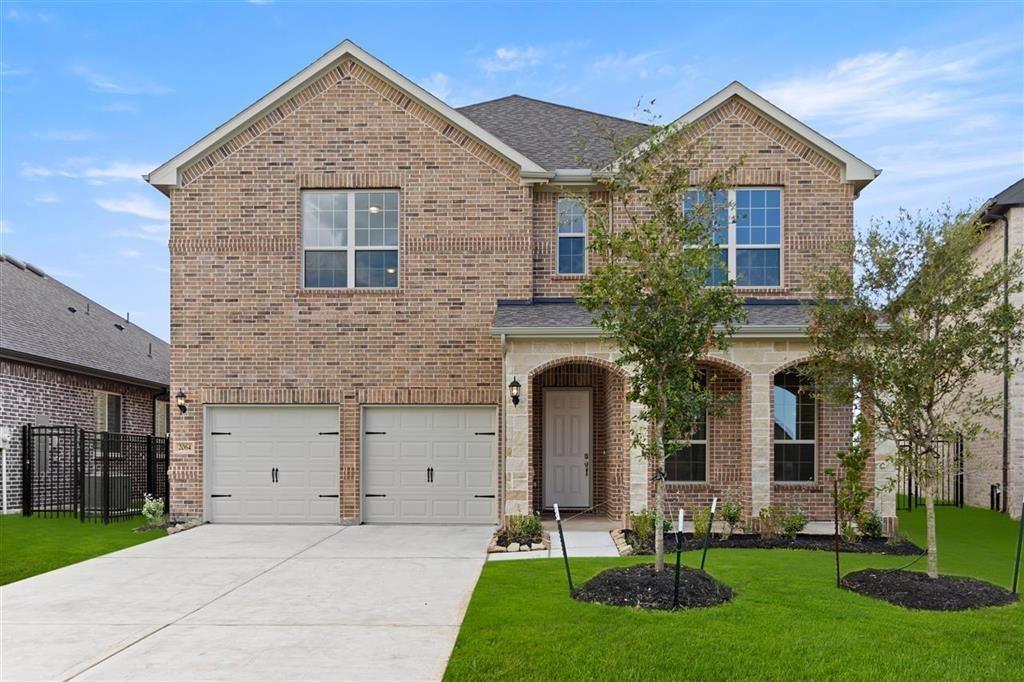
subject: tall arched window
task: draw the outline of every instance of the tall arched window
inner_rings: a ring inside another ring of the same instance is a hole
[[[774,379],[774,477],[776,482],[813,482],[816,477],[816,407],[812,384],[794,368],[777,373]]]

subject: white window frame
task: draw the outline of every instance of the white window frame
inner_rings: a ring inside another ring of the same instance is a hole
[[[102,420],[103,428],[96,428],[95,431],[100,432],[119,433],[123,432],[124,420],[124,396],[118,393],[100,390],[94,390],[94,427],[99,426],[100,418],[100,413],[96,411],[98,406],[96,398],[103,396]],[[109,431],[109,396],[117,396],[120,405],[118,431]]]
[[[391,291],[401,288],[401,271],[403,259],[401,253],[401,194],[399,190],[378,188],[351,190],[316,188],[301,190],[300,195],[300,212],[302,260],[300,277],[303,289],[325,291],[351,290],[356,291]],[[355,195],[363,193],[394,193],[397,198],[397,216],[398,244],[394,245],[356,246],[355,213]],[[305,224],[304,199],[307,194],[346,194],[346,245],[342,247],[327,247],[315,246],[307,247],[305,241]],[[355,286],[356,270],[356,250],[361,251],[395,251],[398,257],[398,270],[396,274],[396,284],[392,287],[359,287]],[[305,287],[306,257],[307,251],[322,251],[327,252],[346,251],[346,270],[347,279],[345,287]]]
[[[726,190],[728,207],[727,244],[717,246],[727,252],[727,276],[729,280],[735,282],[737,273],[737,251],[741,249],[777,249],[779,253],[779,283],[775,285],[752,285],[736,284],[737,289],[781,289],[785,280],[784,248],[783,248],[785,229],[785,193],[782,187],[774,186],[742,186]],[[745,191],[771,190],[779,192],[779,209],[780,213],[779,244],[737,244],[736,237],[737,225],[736,190]],[[693,187],[690,191],[703,191]]]
[[[572,194],[556,196],[555,209],[556,219],[555,223],[556,243],[556,255],[555,270],[557,276],[570,277],[580,277],[589,274],[589,251],[588,247],[589,223],[583,198]],[[562,272],[560,268],[561,264],[560,257],[562,238],[579,238],[583,238],[583,252],[584,260],[582,272]],[[558,204],[564,199],[578,202],[581,210],[583,222],[583,233],[561,233],[560,211]]]
[[[819,437],[820,420],[819,409],[819,403],[815,394],[811,393],[814,421],[814,436],[813,440],[803,439],[792,439],[780,440],[775,437],[775,417],[776,401],[774,400],[775,380],[776,373],[772,378],[771,389],[773,393],[772,406],[772,477],[773,483],[780,485],[817,485],[819,476],[819,451],[817,446]],[[801,445],[813,445],[813,478],[808,481],[780,480],[775,475],[775,463],[776,455],[775,448],[778,443]],[[781,370],[784,372],[789,370]]]
[[[709,482],[709,461],[710,457],[709,442],[710,424],[708,418],[708,413],[706,410],[704,415],[705,435],[704,440],[696,439],[676,439],[668,440],[667,442],[674,445],[690,446],[693,445],[703,445],[705,454],[705,474],[703,479],[690,479],[686,480],[666,478],[666,483],[672,485],[705,484]]]

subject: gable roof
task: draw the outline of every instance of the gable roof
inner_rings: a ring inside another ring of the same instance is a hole
[[[790,115],[738,81],[734,81],[668,125],[666,130],[673,131],[700,120],[733,97],[737,97],[781,126],[814,147],[835,159],[843,170],[843,179],[855,185],[858,191],[877,177],[881,172]],[[642,154],[649,144],[645,143],[638,146],[631,154]]]
[[[351,41],[346,39],[314,62],[220,126],[145,176],[147,182],[166,192],[166,188],[179,184],[179,173],[182,168],[213,150],[266,113],[290,98],[310,82],[321,76],[346,58],[354,59],[423,104],[511,162],[519,166],[524,176],[537,175],[548,176],[545,169],[424,89],[375,58]]]
[[[999,212],[1009,208],[1020,206],[1024,206],[1024,177],[1005,189],[990,199],[985,206],[985,210],[989,210]]]
[[[131,383],[166,389],[169,383],[169,345],[165,342],[44,273],[38,268],[7,255],[0,254],[0,355]]]
[[[552,172],[561,169],[602,168],[614,161],[616,151],[609,134],[618,139],[632,138],[641,140],[646,139],[649,127],[643,123],[517,95],[510,96],[461,107],[458,111]]]

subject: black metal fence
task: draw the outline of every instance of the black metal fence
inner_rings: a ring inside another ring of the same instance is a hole
[[[146,494],[163,499],[169,510],[168,459],[168,439],[151,436],[87,431],[75,426],[39,426],[25,425],[22,430],[22,509],[24,515],[63,516],[77,516],[83,521],[109,521],[134,517],[141,513]]]
[[[935,505],[940,506],[953,506],[962,508],[964,504],[964,448],[963,437],[959,435],[952,440],[936,441],[933,446],[939,461],[939,469],[942,473],[936,493]],[[909,471],[900,468],[897,479],[898,507],[910,510],[924,506],[924,498],[917,482]]]

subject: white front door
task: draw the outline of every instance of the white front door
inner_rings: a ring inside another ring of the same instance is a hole
[[[544,395],[544,453],[544,507],[550,507],[555,504],[567,508],[589,508],[591,501],[591,392],[585,389],[546,389]]]

